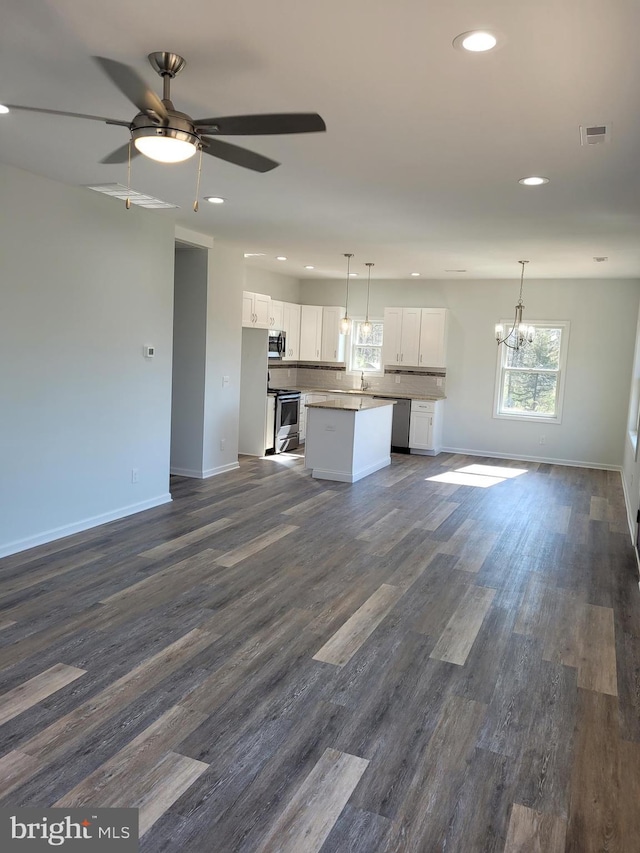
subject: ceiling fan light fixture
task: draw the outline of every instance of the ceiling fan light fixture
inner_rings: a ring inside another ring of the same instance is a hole
[[[150,159],[163,163],[176,163],[185,161],[197,153],[197,144],[192,140],[179,137],[187,135],[180,131],[175,131],[171,128],[143,128],[142,131],[134,131],[134,145],[139,152]]]

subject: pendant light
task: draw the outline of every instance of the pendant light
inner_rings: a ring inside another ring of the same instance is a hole
[[[370,262],[365,264],[368,268],[367,296],[366,311],[366,317],[365,322],[360,325],[360,330],[363,337],[368,338],[372,332],[372,324],[369,319],[369,305],[370,289],[371,267],[375,265]]]
[[[505,336],[503,324],[496,324],[495,329],[495,337],[498,345],[503,344],[511,349],[518,350],[523,347],[526,343],[531,343],[535,335],[535,329],[532,325],[527,326],[523,321],[523,315],[524,305],[522,300],[523,292],[523,284],[525,265],[530,261],[526,260],[522,260],[518,262],[522,265],[519,299],[515,307],[515,312],[514,321],[512,326]]]
[[[345,253],[344,255],[347,259],[346,295],[345,310],[345,314],[340,323],[340,332],[345,335],[350,333],[352,325],[352,321],[348,314],[349,283],[350,275],[350,260],[353,256],[353,253]]]

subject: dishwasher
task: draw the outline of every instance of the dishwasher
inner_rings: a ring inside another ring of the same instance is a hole
[[[398,399],[393,408],[391,447],[391,452],[409,453],[409,431],[411,408],[411,400],[405,399]],[[389,399],[389,397],[377,397],[377,399]]]

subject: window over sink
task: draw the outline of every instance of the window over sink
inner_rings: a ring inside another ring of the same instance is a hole
[[[364,320],[354,320],[348,348],[349,355],[348,370],[360,373],[383,373],[382,356],[383,328],[383,321],[370,321],[372,328],[370,335],[364,334],[363,330]]]

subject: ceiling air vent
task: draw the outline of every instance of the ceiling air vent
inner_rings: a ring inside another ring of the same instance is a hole
[[[593,126],[580,126],[580,131],[581,145],[589,145],[602,144],[610,141],[611,129],[611,125],[595,125]]]
[[[117,183],[110,183],[108,184],[101,184],[87,185],[86,188],[120,200],[130,199],[131,204],[150,209],[157,209],[176,208],[176,205],[139,192]]]

